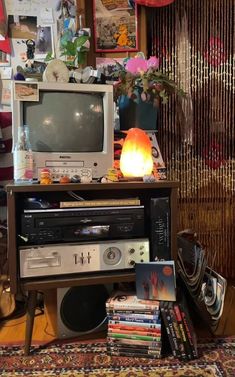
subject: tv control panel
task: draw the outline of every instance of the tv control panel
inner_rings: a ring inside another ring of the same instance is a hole
[[[60,178],[66,176],[70,178],[71,179],[72,177],[77,175],[78,176],[82,179],[80,180],[85,179],[87,183],[92,181],[92,169],[83,167],[66,167],[59,166],[57,167],[47,167],[50,169],[52,180],[55,181],[55,182],[60,180]],[[40,178],[40,171],[43,169],[39,169],[38,171],[38,175]]]

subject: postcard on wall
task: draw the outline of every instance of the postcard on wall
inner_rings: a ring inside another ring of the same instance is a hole
[[[142,299],[146,299],[164,301],[176,301],[176,285],[175,268],[175,264],[173,260],[169,261],[165,261],[142,263],[136,263],[136,293],[138,298]]]
[[[10,66],[11,61],[11,57],[10,54],[8,54],[0,50],[0,67],[5,67]]]
[[[32,1],[26,0],[8,0],[5,2],[7,13],[10,14],[20,15],[19,14],[25,15],[29,15],[38,14],[40,8],[52,7],[53,9],[57,10],[58,5],[60,5],[60,1],[58,0],[30,0]],[[68,1],[70,8],[70,3],[73,1],[71,0]]]
[[[1,80],[10,80],[12,77],[12,67],[8,66],[10,67],[1,66],[0,64],[0,76]]]
[[[9,36],[10,38],[25,39],[31,39],[35,40],[36,36],[37,28],[37,18],[38,17],[34,16],[14,15],[16,14],[12,15],[8,15],[8,28]]]
[[[36,83],[29,83],[19,82],[15,82],[14,85],[14,96],[15,100],[24,101],[39,101],[39,93],[38,84]]]
[[[1,98],[1,105],[4,106],[10,106],[11,104],[11,80],[2,80]]]
[[[138,51],[137,14],[137,6],[134,2],[126,0],[93,0],[94,27],[95,35],[95,48],[97,52],[110,51],[110,52],[127,51]]]
[[[43,24],[53,24],[54,20],[53,15],[53,9],[48,7],[44,7],[46,8],[40,8],[40,19]]]

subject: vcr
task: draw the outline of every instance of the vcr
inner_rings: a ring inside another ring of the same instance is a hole
[[[144,220],[144,206],[122,206],[120,207],[72,208],[60,209],[30,209],[25,210],[21,217],[21,239],[29,245],[55,243],[56,242],[73,242],[82,241],[103,240],[118,239],[123,238],[144,237],[145,233]]]

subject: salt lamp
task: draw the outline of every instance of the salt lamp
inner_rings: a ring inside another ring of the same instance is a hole
[[[140,5],[143,5],[151,7],[163,7],[168,5],[174,2],[176,0],[135,0],[136,3]]]
[[[128,132],[123,144],[120,160],[120,169],[124,177],[142,177],[146,175],[151,175],[153,167],[152,150],[152,146],[149,137],[146,132],[141,129],[137,128],[131,128]]]

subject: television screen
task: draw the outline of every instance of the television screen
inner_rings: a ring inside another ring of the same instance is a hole
[[[103,97],[102,93],[69,92],[57,91],[46,91],[40,90],[39,102],[29,102],[25,101],[23,104],[23,122],[28,125],[31,145],[34,152],[57,152],[61,153],[80,152],[102,152],[104,141],[104,120]]]

